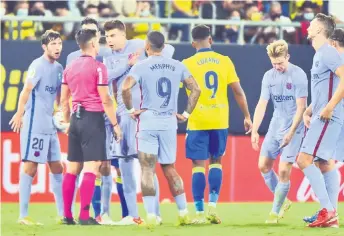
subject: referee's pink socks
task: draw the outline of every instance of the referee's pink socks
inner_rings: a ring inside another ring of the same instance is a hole
[[[81,203],[80,214],[79,218],[82,220],[88,220],[90,216],[89,213],[90,206],[94,191],[96,175],[92,173],[86,172],[88,173],[84,173],[83,179],[80,188],[80,197]],[[75,183],[75,178],[74,181]]]
[[[73,174],[67,173],[64,176],[62,187],[63,191],[64,212],[64,216],[69,219],[73,218],[72,211],[72,206],[74,194],[75,189],[76,181],[77,176]]]

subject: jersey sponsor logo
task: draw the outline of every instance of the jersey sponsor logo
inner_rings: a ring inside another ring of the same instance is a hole
[[[56,93],[57,89],[57,87],[50,86],[46,86],[45,89],[45,91],[51,93],[49,94],[53,94]]]
[[[158,116],[172,116],[174,112],[174,110],[172,109],[167,111],[161,112],[157,111],[153,111],[153,115]]]
[[[312,74],[312,79],[317,80],[319,79],[319,75],[317,74]]]
[[[279,103],[280,102],[289,101],[293,101],[294,99],[295,98],[291,95],[286,95],[288,96],[284,95],[273,95],[273,99],[277,102]]]
[[[288,90],[292,89],[292,83],[286,83],[286,87]]]

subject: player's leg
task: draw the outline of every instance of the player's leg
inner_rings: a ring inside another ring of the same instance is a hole
[[[94,217],[98,222],[102,219],[100,219],[101,209],[101,195],[102,181],[102,177],[100,173],[101,172],[99,172],[96,177],[95,186],[95,190],[92,199],[92,205],[94,213]]]
[[[281,156],[282,160],[279,163],[279,168],[278,172],[279,176],[279,181],[277,185],[274,193],[274,197],[273,204],[271,212],[272,213],[279,216],[279,218],[282,218],[286,210],[287,211],[290,207],[291,203],[287,198],[290,188],[290,178],[292,167],[292,163],[290,162],[284,161],[282,157]],[[282,208],[283,205],[283,210]]]
[[[225,154],[228,134],[228,129],[222,129],[220,130],[212,130],[209,132],[210,136],[209,143],[209,152],[211,157],[209,165],[208,184],[209,182],[209,195],[208,214],[207,218],[211,223],[220,225],[221,221],[216,212],[216,206],[219,196],[222,183],[222,167],[221,160],[223,155]]]
[[[158,161],[161,165],[164,175],[167,180],[171,193],[174,198],[178,208],[179,212],[179,225],[185,225],[190,223],[187,206],[186,197],[185,193],[182,179],[175,168],[174,164],[176,160],[177,140],[177,130],[166,130],[164,131],[159,131],[158,134],[159,147],[158,156]]]
[[[154,227],[154,225],[157,225],[156,216],[156,206],[155,208],[156,201],[155,197],[156,193],[154,183],[155,168],[157,159],[158,151],[158,137],[156,132],[152,131],[148,131],[144,130],[137,133],[138,158],[140,163],[141,169],[141,188],[143,199],[144,206],[147,214],[147,223],[148,227]]]
[[[258,167],[264,180],[266,185],[273,194],[278,183],[278,177],[274,170],[273,169],[274,161],[279,154],[280,153],[279,148],[279,144],[277,140],[269,133],[267,133],[262,145],[258,162]]]
[[[58,216],[58,220],[57,218],[58,223],[62,223],[64,214],[63,211],[63,198],[62,193],[63,171],[63,167],[61,162],[61,158],[60,145],[59,140],[57,134],[52,134],[50,140],[50,144],[48,154],[48,162],[50,170],[50,185],[53,192],[56,204]]]
[[[30,200],[32,182],[37,172],[37,169],[38,163],[33,162],[29,161],[26,161],[21,164],[23,165],[19,180],[19,195],[20,213],[18,223],[28,225],[36,225],[41,223],[37,222],[36,222],[28,217],[28,207]]]
[[[101,224],[111,224],[113,223],[111,219],[110,218],[110,207],[112,192],[113,180],[111,170],[111,162],[112,161],[108,160],[106,161],[102,161],[100,169],[102,186],[101,187]]]
[[[20,175],[19,186],[19,194],[20,210],[19,223],[27,225],[42,225],[41,223],[37,222],[32,219],[28,217],[28,207],[30,200],[32,182],[36,174],[38,165],[39,163],[44,164],[46,163],[47,159],[49,144],[49,135],[45,135],[32,133],[22,130],[20,134],[20,138],[22,159],[22,170]]]
[[[339,137],[341,125],[333,121],[327,122],[323,122],[318,119],[313,120],[302,145],[301,152],[297,161],[300,168],[308,179],[313,190],[319,200],[322,209],[319,214],[317,220],[309,225],[311,227],[321,226],[328,221],[336,217],[336,212],[332,204],[328,194],[323,176],[320,170],[315,165],[313,162],[314,157],[325,160],[328,160],[335,151],[336,147],[336,142]]]
[[[199,130],[195,131],[188,130],[186,135],[186,157],[192,161],[193,166],[192,171],[192,191],[194,203],[196,210],[196,218],[192,223],[205,223],[206,221],[204,213],[204,193],[206,185],[205,170],[205,161],[208,160],[209,154],[209,135],[208,131],[203,131]]]
[[[127,201],[125,197],[124,190],[124,186],[122,177],[122,173],[119,167],[119,159],[116,158],[116,159],[111,160],[111,165],[115,167],[117,177],[116,178],[116,187],[117,191],[120,201],[122,213],[122,218],[125,218],[127,215],[128,217],[129,212],[127,204]]]

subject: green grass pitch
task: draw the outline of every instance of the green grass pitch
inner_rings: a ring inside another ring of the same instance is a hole
[[[115,227],[117,226],[67,226],[55,224],[56,209],[54,204],[31,204],[29,208],[30,216],[31,217],[42,222],[45,226],[37,227],[32,227],[20,225],[16,223],[18,216],[19,208],[18,204],[1,204],[1,236],[137,236],[218,236],[222,235],[245,236],[273,235],[282,236],[325,236],[329,235],[344,236],[344,228],[336,229],[307,228],[302,220],[303,216],[313,214],[319,206],[318,203],[294,203],[285,216],[278,225],[265,225],[264,222],[271,208],[271,203],[234,203],[232,204],[219,204],[217,208],[222,221],[221,225],[209,225],[178,227],[175,226],[177,213],[175,204],[162,204],[161,207],[163,222],[162,226],[157,227],[153,230],[149,230],[143,227],[133,226]],[[120,206],[117,204],[112,204],[112,218],[117,221],[120,216]],[[339,205],[339,214],[344,216],[344,202]],[[140,215],[144,216],[143,206],[140,204]],[[193,213],[193,207],[190,203],[189,207],[192,217]],[[344,220],[340,222],[344,225]]]

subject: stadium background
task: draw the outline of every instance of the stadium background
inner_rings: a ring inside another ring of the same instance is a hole
[[[1,109],[1,188],[2,202],[18,202],[18,187],[20,163],[19,144],[19,135],[11,132],[8,122],[15,112],[19,95],[25,79],[28,66],[33,59],[42,55],[40,43],[36,41],[43,30],[51,27],[61,32],[66,40],[63,46],[63,52],[59,62],[65,66],[66,55],[78,48],[72,39],[73,31],[77,28],[77,24],[70,25],[48,22],[30,21],[30,17],[20,23],[14,19],[2,21],[1,60],[1,89],[0,93]],[[258,153],[253,151],[251,147],[249,137],[244,135],[243,128],[243,117],[232,96],[229,91],[230,109],[230,134],[224,164],[224,179],[220,202],[241,202],[272,201],[272,195],[266,187],[257,168]],[[260,94],[261,80],[265,71],[272,67],[266,55],[265,46],[256,44],[263,44],[275,39],[280,35],[278,31],[265,28],[248,26],[254,33],[244,30],[244,42],[239,42],[238,32],[230,26],[215,26],[214,37],[218,44],[214,46],[214,50],[223,54],[230,56],[234,63],[247,97],[250,111],[252,116]],[[287,18],[300,22],[300,27],[295,27],[294,32],[288,32],[287,28],[283,30],[282,36],[294,45],[290,45],[291,62],[303,68],[309,76],[314,51],[304,39],[305,28],[309,23],[305,16],[306,11],[321,12],[329,13],[330,7],[327,1],[318,1],[296,1],[294,7],[289,1],[280,1],[285,23]],[[245,1],[231,9],[224,3],[229,1],[194,1],[192,10],[193,18],[211,18],[207,12],[207,6],[215,4],[217,14],[216,19],[226,19],[235,20],[231,16],[236,8],[243,20],[267,23],[275,20],[271,12],[271,1]],[[36,1],[28,4],[29,15],[43,15],[51,18],[50,14],[61,17],[77,16],[71,2],[54,4],[46,3],[42,6]],[[139,1],[130,1],[135,3],[132,7],[134,12],[115,12],[109,4],[111,11],[101,15],[105,7],[97,1],[86,1],[80,6],[76,5],[80,15],[110,17],[125,16],[129,19],[132,15],[141,18],[140,12],[136,11],[140,4]],[[177,49],[173,58],[181,60],[194,54],[194,49],[185,40],[182,29],[175,35],[171,34],[171,25],[159,25],[153,23],[152,27],[164,31],[169,41]],[[291,190],[289,194],[289,199],[297,201],[310,201],[316,199],[301,171],[295,166],[292,175]],[[184,143],[185,135],[185,126],[179,126],[177,170],[181,173],[186,187],[188,200],[191,201],[191,163],[185,159]],[[47,168],[41,165],[34,183],[32,201],[43,202],[53,202],[53,196],[49,188],[48,173]],[[160,17],[178,18],[176,11],[169,13],[164,12],[160,2],[152,1],[150,5],[150,13],[149,18]],[[144,37],[145,33],[149,28],[142,18],[142,23],[128,25],[128,36],[135,38]],[[22,17],[17,9],[26,9],[25,2],[5,2],[6,15]],[[167,185],[161,177],[161,199],[171,199]],[[260,130],[263,135],[267,130],[272,111],[271,105]],[[186,103],[185,89],[181,88],[178,107],[182,111]],[[67,146],[65,134],[59,134],[64,159],[66,158]],[[340,201],[344,201],[344,183],[341,179]],[[344,173],[344,165],[337,163],[343,179]],[[113,200],[118,201],[117,196],[114,188]],[[344,17],[339,15],[338,22]]]

